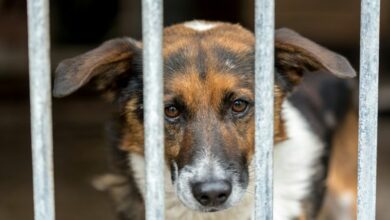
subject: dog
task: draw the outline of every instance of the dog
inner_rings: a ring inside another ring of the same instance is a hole
[[[254,212],[254,170],[252,161],[254,154],[254,52],[255,38],[253,33],[237,24],[206,21],[190,21],[165,28],[163,34],[165,141],[165,181],[166,219],[212,220],[217,219],[232,220],[251,219]],[[275,31],[274,135],[274,220],[297,219],[353,219],[356,215],[356,204],[357,119],[353,101],[353,81],[346,79],[356,76],[355,71],[346,59],[289,29],[283,28]],[[108,41],[87,53],[62,61],[56,69],[53,94],[56,98],[68,95],[90,83],[115,106],[114,118],[110,125],[112,144],[112,159],[116,172],[99,177],[94,183],[96,188],[109,192],[115,201],[119,219],[144,219],[144,208],[143,199],[145,182],[143,148],[143,118],[142,43],[130,38],[116,38]]]

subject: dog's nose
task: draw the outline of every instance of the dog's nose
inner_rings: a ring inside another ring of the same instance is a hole
[[[222,204],[227,200],[231,193],[232,189],[231,183],[227,181],[223,180],[219,180],[217,181],[197,182],[192,185],[192,192],[197,201],[204,206],[217,206]]]

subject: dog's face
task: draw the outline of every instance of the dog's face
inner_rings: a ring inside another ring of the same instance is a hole
[[[253,34],[239,26],[223,23],[192,22],[173,26],[165,29],[163,50],[164,60],[164,101],[165,123],[165,154],[167,166],[170,167],[172,183],[179,199],[189,208],[200,211],[217,211],[236,205],[245,193],[248,185],[252,178],[248,173],[254,152],[254,48],[255,40]],[[64,61],[58,67],[55,81],[54,94],[59,97],[70,94],[91,80],[119,107],[122,120],[122,135],[120,148],[131,153],[143,154],[142,50],[142,44],[130,39],[114,39],[87,53]],[[281,105],[286,95],[300,80],[304,71],[322,68],[340,77],[350,77],[355,74],[348,62],[342,57],[314,43],[287,29],[276,31],[275,89],[274,138],[275,142],[283,141],[286,137],[281,112]]]

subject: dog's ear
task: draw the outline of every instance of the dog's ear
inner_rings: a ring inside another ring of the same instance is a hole
[[[310,40],[287,28],[277,29],[275,33],[275,62],[276,70],[286,78],[293,87],[301,81],[302,76],[305,71],[312,71],[320,69],[323,69],[336,76],[343,78],[351,78],[356,76],[356,72],[346,58],[317,44]]]
[[[75,57],[62,61],[58,66],[55,73],[53,96],[58,97],[62,97],[71,94],[86,84],[93,79],[97,79],[97,89],[102,90],[107,89],[117,77],[126,73],[127,75],[132,67],[134,58],[141,53],[141,43],[129,38],[119,38],[107,41],[98,47],[88,52]]]

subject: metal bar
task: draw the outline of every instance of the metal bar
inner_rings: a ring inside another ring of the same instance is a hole
[[[34,200],[34,210],[35,220],[55,220],[54,199],[53,161],[52,154],[52,124],[51,101],[51,79],[50,56],[49,16],[49,4],[48,0],[28,0],[28,29],[30,84],[31,127],[32,153],[33,166]]]
[[[144,108],[145,157],[146,165],[146,191],[145,196],[146,220],[157,220],[164,219],[164,170],[164,129],[163,125],[164,121],[163,114],[163,62],[162,47],[163,23],[162,0],[142,0],[142,16],[143,38],[144,45],[143,52]]]
[[[360,72],[359,117],[359,136],[358,169],[358,211],[357,215],[359,220],[375,220],[376,193],[376,175],[377,153],[377,130],[378,108],[378,78],[379,56],[379,31],[380,9],[380,0],[361,0],[361,31],[360,54]]]
[[[255,123],[256,127],[255,134],[255,156],[254,158],[256,175],[255,176],[255,220],[269,220],[273,218],[273,126],[273,107],[274,67],[274,13],[275,9],[274,0],[255,0],[255,35],[256,39],[255,52],[255,105],[256,109],[255,114]]]

